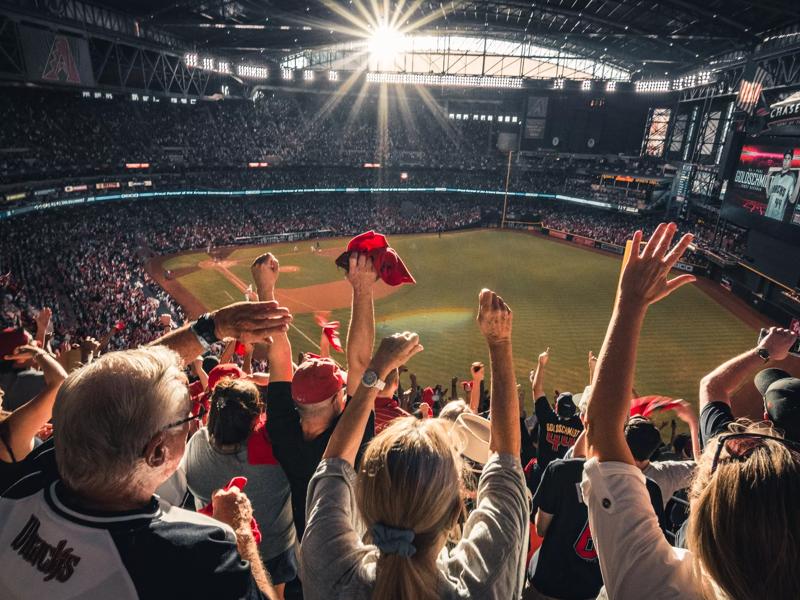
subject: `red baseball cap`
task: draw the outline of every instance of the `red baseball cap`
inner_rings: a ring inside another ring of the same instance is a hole
[[[305,360],[297,369],[294,374],[291,385],[291,391],[294,401],[300,404],[316,404],[334,396],[346,383],[347,375],[331,358],[321,358],[313,357]]]
[[[246,377],[246,373],[236,365],[231,363],[225,363],[215,366],[208,374],[208,382],[207,389],[210,393],[222,379],[227,378],[238,379]]]
[[[11,355],[17,347],[29,344],[32,338],[28,332],[21,328],[14,328],[10,327],[0,331],[0,361],[2,361],[6,355]]]

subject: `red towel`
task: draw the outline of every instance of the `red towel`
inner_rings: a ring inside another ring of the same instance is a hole
[[[248,481],[246,477],[239,476],[231,479],[228,485],[223,488],[224,491],[228,491],[232,487],[237,487],[243,491]],[[260,530],[254,517],[251,519],[250,526],[255,540],[257,544],[260,544],[262,538]],[[213,518],[213,504],[209,503],[208,505],[197,511],[197,512]]]

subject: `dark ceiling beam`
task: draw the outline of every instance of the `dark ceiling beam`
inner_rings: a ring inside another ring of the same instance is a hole
[[[587,11],[561,7],[557,7],[547,4],[536,3],[533,7],[529,2],[506,1],[501,4],[522,8],[526,7],[536,12],[553,14],[599,24],[616,31],[628,31],[645,36],[651,41],[663,47],[668,51],[676,51],[693,58],[695,53],[680,46],[670,46],[668,41],[663,40],[660,32],[644,30],[634,26],[626,25],[620,21],[605,18]]]
[[[690,2],[686,0],[658,0],[663,4],[665,4],[680,8],[690,14],[706,18],[714,22],[723,23],[739,31],[742,36],[748,38],[750,43],[756,43],[759,41],[756,35],[750,31],[752,27],[730,18],[721,13],[725,10],[725,6],[718,12],[711,11],[704,8],[697,2]]]
[[[771,0],[758,0],[754,1],[750,0],[741,0],[751,8],[760,9],[766,9],[773,13],[781,15],[788,15],[796,18],[800,18],[800,5],[799,5],[791,0],[784,0],[783,2]]]

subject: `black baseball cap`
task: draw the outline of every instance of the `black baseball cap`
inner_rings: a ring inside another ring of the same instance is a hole
[[[564,392],[559,394],[556,400],[556,412],[559,417],[564,418],[568,418],[572,417],[576,414],[577,410],[572,394],[568,392]]]
[[[772,368],[760,371],[754,378],[754,384],[763,398],[766,412],[775,426],[783,430],[786,438],[795,441],[800,441],[800,379],[794,377],[787,372],[780,369]]]

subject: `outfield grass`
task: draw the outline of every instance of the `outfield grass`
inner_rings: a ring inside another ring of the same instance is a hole
[[[546,381],[546,389],[582,391],[587,379],[586,357],[590,349],[598,353],[607,326],[620,266],[620,257],[605,255],[536,236],[510,232],[484,230],[438,235],[391,236],[390,241],[404,259],[418,283],[376,302],[378,336],[407,329],[419,332],[426,350],[408,365],[423,385],[439,383],[449,386],[451,376],[467,379],[469,364],[476,359],[489,363],[486,348],[474,321],[480,287],[490,287],[502,295],[514,310],[514,352],[519,383],[525,382],[539,352],[551,346],[551,365]],[[752,345],[754,331],[698,289],[688,285],[651,309],[642,335],[636,381],[638,394],[663,394],[695,401],[700,377],[722,361]],[[306,241],[295,254],[291,243],[271,247],[283,264],[301,266],[301,272],[282,274],[278,286],[295,287],[333,280],[342,276],[329,257],[312,254]],[[229,302],[226,292],[238,300],[241,294],[217,272],[203,271],[180,278],[180,282],[211,308]],[[230,258],[246,262],[231,269],[249,283],[247,265],[263,248],[238,249]],[[296,326],[316,342],[320,333],[311,315],[297,315]],[[291,338],[295,351],[315,349],[305,338],[293,330]],[[343,339],[350,310],[336,310],[333,316],[343,322]],[[341,240],[321,242],[323,247],[344,247]]]

